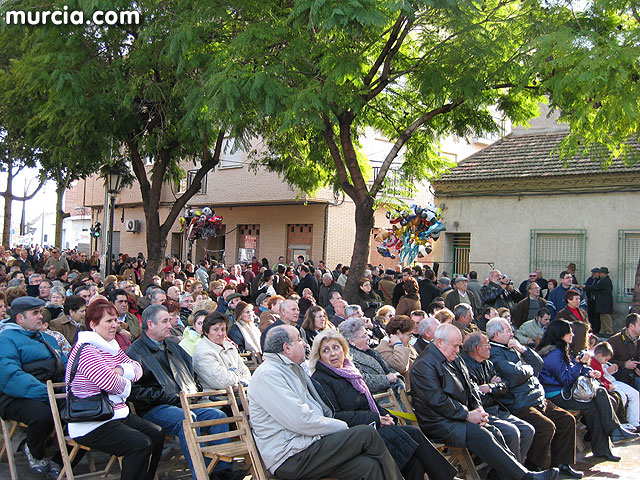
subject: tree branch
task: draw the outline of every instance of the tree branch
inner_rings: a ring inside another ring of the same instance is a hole
[[[375,61],[369,72],[364,79],[364,85],[369,87],[376,73],[385,60],[386,57],[395,42],[402,27],[403,22],[407,18],[403,15],[400,15],[392,28],[388,39],[379,55]]]
[[[323,115],[323,120],[325,127],[323,134],[328,147],[335,164],[338,175],[338,179],[341,187],[349,197],[355,200],[356,192],[353,186],[350,182],[339,147],[336,144],[331,123],[329,119],[326,115]]]
[[[11,196],[11,200],[14,201],[26,201],[32,199],[44,185],[46,182],[46,178],[41,178],[40,183],[36,189],[30,195],[26,195],[22,197],[19,197],[12,194]]]
[[[397,156],[399,151],[410,138],[418,128],[436,116],[440,114],[448,113],[463,103],[464,99],[460,98],[453,102],[427,112],[414,121],[410,126],[405,129],[396,141],[394,145],[383,161],[378,174],[370,190],[371,195],[376,196],[382,186],[383,182],[392,162]]]

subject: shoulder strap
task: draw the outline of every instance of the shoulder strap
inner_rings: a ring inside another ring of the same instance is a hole
[[[66,386],[67,394],[71,393],[71,385],[75,376],[77,369],[81,352],[85,345],[88,344],[84,343],[79,346],[74,358],[71,368],[69,377],[69,381]]]

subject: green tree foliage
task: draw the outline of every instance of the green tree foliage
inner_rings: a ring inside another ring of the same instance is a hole
[[[495,106],[502,116],[521,124],[537,113],[538,91],[534,83],[531,42],[548,28],[547,12],[535,1],[491,0],[487,1],[371,0],[298,0],[285,2],[238,2],[237,10],[248,23],[230,45],[228,53],[205,75],[215,96],[233,107],[249,100],[259,107],[260,131],[268,146],[268,158],[256,158],[307,192],[332,183],[350,197],[356,205],[356,237],[346,295],[352,297],[367,260],[376,198],[384,192],[387,175],[402,148],[406,148],[399,173],[407,186],[435,176],[450,165],[438,155],[438,139],[450,134],[462,136],[499,132],[499,125],[489,109]],[[374,129],[393,143],[379,169],[371,170],[368,159],[361,154],[358,142],[368,127]]]
[[[34,145],[51,150],[53,160],[48,169],[71,163],[70,172],[97,171],[101,164],[121,155],[131,167],[139,184],[145,210],[148,259],[147,280],[161,269],[168,234],[189,199],[199,190],[201,179],[217,164],[225,135],[234,135],[243,130],[241,114],[213,109],[206,101],[209,87],[202,76],[208,64],[223,47],[228,36],[233,35],[234,12],[217,3],[180,0],[159,1],[93,0],[50,1],[8,0],[3,9],[54,9],[83,10],[87,19],[94,10],[134,11],[140,13],[140,24],[76,25],[4,26],[0,32],[0,50],[11,44],[20,45],[13,59],[0,75],[4,102],[10,97],[30,106],[23,111],[15,111],[11,118],[12,124],[25,126]],[[163,186],[184,176],[185,167],[197,170],[190,187],[175,199],[168,215],[161,220],[159,212]]]

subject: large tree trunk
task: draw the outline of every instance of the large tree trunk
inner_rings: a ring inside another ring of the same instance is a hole
[[[356,232],[348,279],[345,288],[344,294],[347,301],[352,302],[356,299],[358,285],[358,281],[363,275],[367,267],[369,256],[371,232],[374,225],[374,199],[367,195],[366,197],[356,202],[356,210],[355,214]]]
[[[635,283],[633,291],[632,304],[632,312],[640,314],[640,258],[639,260],[635,277]]]
[[[4,218],[3,225],[2,244],[8,249],[10,245],[11,211],[11,206],[13,198],[12,189],[13,176],[12,165],[9,163],[7,167],[7,185],[5,190],[2,194],[4,198]]]

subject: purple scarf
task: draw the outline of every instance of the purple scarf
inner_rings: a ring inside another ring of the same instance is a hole
[[[342,368],[335,368],[321,361],[319,362],[321,363],[330,370],[341,377],[347,379],[351,384],[359,393],[364,394],[368,402],[370,410],[379,414],[379,411],[372,395],[371,394],[369,389],[364,381],[362,376],[358,369],[355,367],[349,359],[345,357]]]

